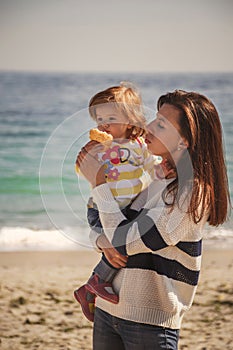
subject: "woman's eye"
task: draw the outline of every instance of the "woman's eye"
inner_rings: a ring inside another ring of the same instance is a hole
[[[158,127],[161,129],[164,129],[164,126],[160,123],[158,123]]]

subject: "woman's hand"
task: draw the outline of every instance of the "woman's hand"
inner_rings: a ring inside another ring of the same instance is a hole
[[[98,161],[97,156],[99,152],[103,151],[103,145],[95,141],[90,141],[83,147],[82,148],[78,155],[76,160],[76,164],[79,168],[81,172],[84,176],[90,183],[93,187],[100,185],[106,182],[105,180],[105,176],[104,171],[102,164]]]
[[[105,256],[110,263],[110,264],[116,268],[122,268],[126,266],[127,260],[128,259],[127,257],[120,254],[116,249],[112,247],[113,248],[104,248],[102,249]]]
[[[121,268],[125,267],[128,259],[128,257],[121,254],[112,246],[105,235],[102,235],[98,238],[97,243],[98,247],[102,250],[109,263],[116,268]]]

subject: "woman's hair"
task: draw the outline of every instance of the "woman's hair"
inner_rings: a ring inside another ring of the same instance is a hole
[[[118,86],[110,87],[98,93],[92,97],[89,103],[89,112],[92,118],[96,121],[96,106],[101,105],[106,103],[110,103],[114,105],[127,119],[132,128],[128,130],[129,134],[126,136],[131,139],[136,139],[136,138],[145,134],[146,124],[146,120],[144,116],[141,97],[139,93],[135,87],[131,83],[123,82]]]
[[[180,112],[180,129],[181,137],[188,141],[188,157],[191,158],[192,176],[186,176],[186,185],[192,181],[192,192],[189,205],[189,211],[195,223],[199,222],[208,209],[209,216],[208,221],[210,225],[217,226],[227,220],[228,209],[230,208],[230,198],[228,186],[228,181],[223,149],[222,129],[218,113],[214,105],[207,97],[195,92],[187,92],[180,90],[175,91],[161,96],[158,100],[157,105],[158,111],[164,103],[177,107]],[[174,205],[175,201],[179,199],[179,177],[168,186],[166,194],[173,194],[172,208]],[[181,173],[187,173],[188,164],[186,156],[176,166],[181,168]]]

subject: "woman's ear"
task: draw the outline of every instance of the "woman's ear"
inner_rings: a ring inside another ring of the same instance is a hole
[[[179,150],[183,150],[188,148],[189,146],[189,142],[185,139],[181,138],[178,144],[178,145],[177,149]]]

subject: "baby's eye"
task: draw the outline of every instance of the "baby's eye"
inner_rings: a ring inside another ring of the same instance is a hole
[[[97,123],[99,124],[103,122],[103,118],[99,117],[97,119]]]
[[[109,121],[111,122],[116,121],[116,118],[114,117],[109,117]]]

